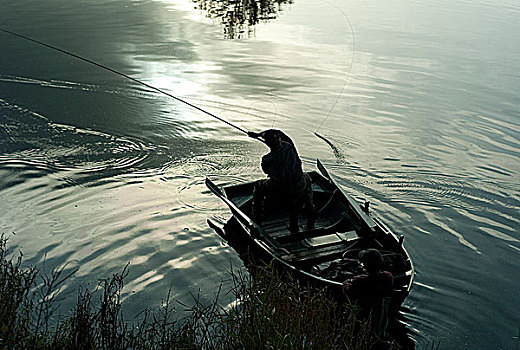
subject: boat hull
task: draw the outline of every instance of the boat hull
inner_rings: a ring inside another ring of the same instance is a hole
[[[345,281],[364,272],[358,258],[359,252],[369,248],[377,248],[383,255],[386,269],[394,275],[394,287],[391,299],[390,314],[397,314],[398,309],[408,294],[413,283],[414,269],[411,259],[403,244],[402,236],[397,236],[372,213],[368,207],[357,202],[337,184],[318,160],[319,173],[314,171],[308,173],[311,179],[314,199],[317,215],[315,229],[304,228],[296,233],[289,231],[288,204],[279,198],[267,204],[260,224],[252,219],[251,210],[254,182],[226,186],[219,188],[208,179],[205,181],[209,188],[227,204],[233,215],[222,227],[211,220],[207,220],[209,224],[233,247],[246,263],[251,262],[269,264],[288,272],[304,284],[326,290],[334,297],[341,301],[345,300],[341,290]],[[305,218],[301,214],[298,221],[305,222]]]

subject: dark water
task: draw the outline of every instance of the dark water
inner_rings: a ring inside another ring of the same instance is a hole
[[[273,127],[285,129],[296,141],[306,169],[313,169],[316,157],[322,160],[354,194],[371,200],[373,208],[394,231],[402,235],[417,268],[417,282],[405,304],[405,314],[419,349],[436,340],[446,349],[518,349],[520,320],[520,214],[520,73],[520,2],[514,1],[347,2],[320,0],[271,3],[247,7],[212,1],[87,1],[2,1],[0,27],[23,34],[92,59],[189,101],[249,131]],[[48,269],[64,263],[78,271],[62,293],[65,303],[73,301],[76,285],[109,276],[130,262],[125,294],[129,316],[160,303],[171,285],[174,296],[185,303],[200,289],[203,299],[213,299],[217,285],[228,283],[230,266],[242,266],[237,256],[204,223],[207,217],[227,218],[227,209],[204,188],[204,177],[210,176],[219,183],[235,183],[260,177],[259,158],[267,149],[233,128],[172,99],[119,76],[51,50],[0,32],[0,230],[9,236],[11,246],[22,250],[30,264],[45,261]],[[338,153],[314,135],[316,131],[330,139]]]

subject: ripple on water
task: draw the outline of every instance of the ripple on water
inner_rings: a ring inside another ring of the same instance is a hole
[[[383,186],[386,190],[395,191],[400,199],[411,204],[422,204],[433,207],[447,206],[464,209],[475,209],[484,207],[490,203],[502,202],[504,206],[508,206],[510,201],[508,197],[497,191],[497,183],[492,184],[484,182],[478,179],[465,176],[450,175],[432,171],[424,172],[412,167],[413,168],[406,167],[409,171],[393,171],[389,177],[385,176],[378,181],[378,185]]]
[[[4,118],[0,124],[0,134],[7,135],[0,143],[4,152],[0,157],[0,161],[5,166],[13,168],[20,164],[31,165],[38,169],[50,172],[69,171],[75,175],[73,179],[69,179],[66,183],[75,185],[99,179],[107,174],[111,176],[138,168],[145,163],[150,155],[156,151],[156,147],[147,145],[140,141],[124,137],[119,137],[96,131],[83,129],[72,126],[54,123],[38,113],[0,99],[0,105],[5,112]],[[26,176],[30,176],[30,172],[26,172]]]
[[[248,172],[243,168],[251,168],[251,157],[226,154],[211,154],[194,157],[189,159],[171,164],[164,177],[164,181],[167,181],[183,177],[184,179],[177,188],[177,198],[183,205],[197,212],[206,213],[212,213],[215,215],[223,215],[226,211],[221,202],[209,190],[205,185],[205,179],[208,177],[220,186],[241,183],[250,181],[242,176]]]
[[[414,172],[406,172],[392,173],[392,176],[378,180],[376,189],[386,192],[381,195],[383,201],[397,212],[407,212],[414,222],[419,222],[423,224],[413,230],[418,233],[443,232],[452,235],[463,245],[479,253],[485,252],[492,241],[501,240],[503,244],[519,244],[515,231],[518,221],[515,217],[519,201],[510,195],[515,191],[505,184],[487,182],[477,178],[452,176],[431,171],[426,172],[418,172],[413,168]]]
[[[29,77],[5,75],[0,75],[0,82],[18,84],[24,84],[37,86],[47,88],[84,91],[87,92],[101,92],[111,94],[121,94],[127,97],[136,96],[141,96],[145,94],[151,94],[150,90],[134,89],[120,89],[122,88],[109,89],[105,86],[103,86],[81,82],[68,81],[52,79],[46,80]]]
[[[6,75],[0,75],[0,82],[12,83],[19,84],[27,84],[50,88],[67,89],[76,90],[91,91],[95,91],[99,89],[99,86],[90,84],[80,83],[67,81],[57,80],[46,80],[38,79],[27,77],[14,76]]]

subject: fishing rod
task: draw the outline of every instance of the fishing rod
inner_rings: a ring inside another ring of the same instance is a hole
[[[134,78],[128,75],[115,70],[115,69],[109,67],[60,48],[14,32],[4,29],[0,28],[0,31],[32,42],[62,53],[104,69],[138,83],[172,98],[187,105],[216,119],[246,134],[248,134],[248,131],[218,116],[184,100],[165,91]]]

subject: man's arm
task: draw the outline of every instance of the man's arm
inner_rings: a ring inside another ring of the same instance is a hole
[[[269,129],[258,133],[250,131],[247,132],[248,136],[254,138],[258,139],[263,142],[265,143],[265,134],[268,133],[276,133],[279,137],[282,142],[286,142],[290,144],[295,148],[294,143],[290,137],[280,130],[276,129]]]
[[[259,139],[261,137],[261,133],[257,133],[252,131],[248,131],[247,134],[249,137]]]

